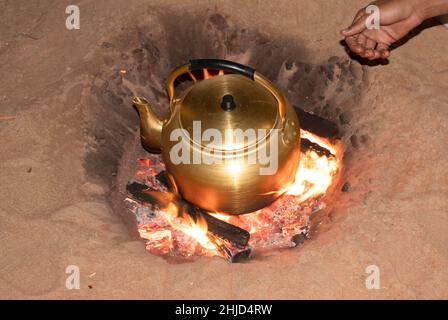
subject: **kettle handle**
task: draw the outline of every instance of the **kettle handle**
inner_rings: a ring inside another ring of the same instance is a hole
[[[170,101],[170,106],[171,108],[171,103],[174,97],[174,81],[181,75],[187,72],[202,69],[209,69],[222,70],[243,75],[263,86],[266,89],[275,97],[278,102],[279,108],[279,114],[282,121],[281,125],[282,129],[285,121],[285,115],[286,101],[282,93],[265,77],[252,68],[232,61],[221,59],[195,59],[189,61],[189,63],[182,65],[171,72],[167,79],[167,90]]]
[[[223,70],[228,72],[237,73],[247,77],[254,81],[255,69],[232,61],[220,59],[196,59],[194,60],[190,60],[189,70],[191,71],[201,69],[207,68],[217,70]]]

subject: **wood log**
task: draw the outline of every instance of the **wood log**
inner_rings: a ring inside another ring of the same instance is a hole
[[[299,119],[301,129],[308,131],[320,137],[326,138],[330,140],[339,139],[341,138],[339,127],[333,122],[313,114],[305,111],[299,107],[293,106]]]
[[[158,191],[152,190],[143,184],[133,181],[128,183],[127,190],[134,200],[144,205],[149,204],[162,209],[166,208],[170,203],[175,204],[178,211],[177,215],[181,217],[186,213],[196,221],[201,217],[207,222],[208,229],[207,234],[208,238],[216,245],[221,255],[231,262],[239,262],[249,257],[252,249],[247,245],[251,235],[245,230],[209,215],[207,212],[185,201],[177,194],[167,191]]]
[[[242,247],[246,246],[250,238],[250,234],[245,230],[218,219],[213,216],[209,214],[205,211],[187,202],[180,197],[177,197],[175,201],[177,205],[184,207],[187,213],[194,218],[200,214],[206,221],[209,226],[211,226],[210,231],[214,233],[218,236],[222,237],[231,241],[235,244]],[[175,188],[173,187],[171,177],[170,179],[166,171],[163,171],[156,175],[156,179],[170,191],[174,192]]]
[[[323,156],[330,157],[334,156],[329,150],[315,143],[314,143],[307,139],[302,138],[300,143],[301,145],[300,147],[302,152],[304,153],[310,150],[312,150],[316,152],[319,156]]]

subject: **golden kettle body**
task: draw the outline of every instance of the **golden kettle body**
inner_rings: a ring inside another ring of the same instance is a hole
[[[148,151],[161,152],[168,172],[180,194],[188,201],[208,211],[232,214],[241,214],[256,211],[273,202],[294,182],[300,159],[300,128],[297,116],[293,108],[269,80],[249,67],[226,60],[212,59],[197,59],[177,68],[167,78],[167,89],[170,102],[170,115],[164,119],[158,117],[144,98],[134,98],[133,102],[139,113],[142,143]],[[225,70],[225,74],[198,81],[176,97],[174,82],[180,75],[199,69]]]

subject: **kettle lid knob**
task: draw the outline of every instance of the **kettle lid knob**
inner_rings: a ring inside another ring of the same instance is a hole
[[[235,104],[234,98],[231,94],[227,94],[222,97],[221,106],[221,108],[225,111],[232,111],[236,106],[236,102]]]

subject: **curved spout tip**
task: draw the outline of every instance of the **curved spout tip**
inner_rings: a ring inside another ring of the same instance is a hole
[[[141,97],[133,97],[132,102],[135,105],[149,105],[148,101],[145,98]]]
[[[146,99],[141,97],[134,97],[132,100],[133,104],[137,109],[139,114],[140,120],[140,134],[142,143],[146,149],[152,152],[160,152],[161,146],[161,134],[163,122],[152,110],[150,105]]]

